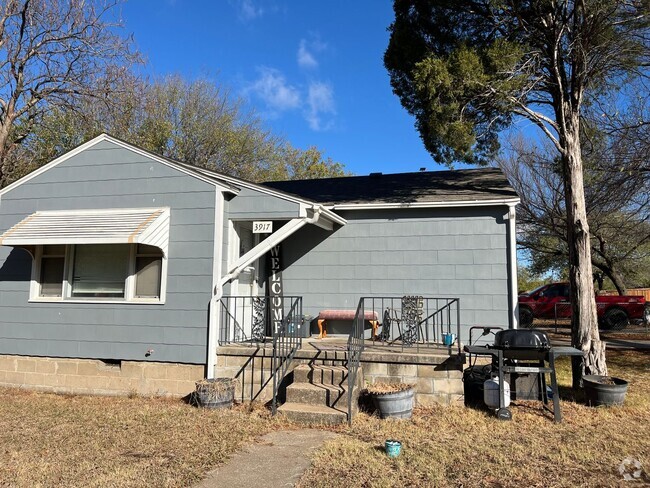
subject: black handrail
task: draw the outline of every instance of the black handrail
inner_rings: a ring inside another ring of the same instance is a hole
[[[292,360],[293,360],[297,351],[302,345],[302,337],[300,333],[300,328],[303,324],[302,303],[302,297],[292,297],[292,304],[289,311],[282,319],[279,326],[276,326],[272,317],[273,346],[272,365],[273,384],[272,411],[273,416],[277,413],[277,399],[279,388]]]
[[[220,299],[221,309],[221,317],[219,335],[219,342],[220,346],[233,344],[248,345],[258,345],[272,339],[271,373],[273,381],[272,411],[274,415],[277,411],[277,402],[278,392],[282,381],[297,351],[302,345],[301,329],[303,318],[302,297],[288,296],[281,297],[259,296],[225,296]]]
[[[366,319],[372,317],[382,322],[372,342],[395,347],[400,347],[404,351],[420,352],[420,348],[427,348],[434,344],[442,344],[444,334],[455,334],[458,353],[462,353],[461,336],[460,298],[410,296],[401,297],[363,297]]]
[[[353,321],[352,328],[349,336],[347,345],[348,349],[348,422],[351,426],[352,420],[352,415],[354,396],[353,394],[357,379],[357,375],[360,363],[361,355],[364,349],[364,336],[365,314],[364,299],[362,298],[359,302]]]

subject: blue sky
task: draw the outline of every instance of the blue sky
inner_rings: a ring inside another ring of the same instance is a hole
[[[268,127],[302,149],[314,144],[353,173],[418,171],[421,166],[431,170],[440,168],[425,150],[413,125],[414,120],[402,107],[390,88],[389,79],[382,60],[388,41],[387,28],[393,19],[392,2],[388,0],[323,1],[271,0],[130,0],[121,7],[126,31],[133,34],[137,45],[148,61],[147,72],[155,76],[178,73],[188,78],[207,77],[227,86],[234,94],[245,97],[263,118]]]

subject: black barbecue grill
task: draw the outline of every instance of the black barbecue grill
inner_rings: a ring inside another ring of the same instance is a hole
[[[511,411],[504,405],[504,385],[505,375],[509,373],[532,373],[537,375],[538,386],[545,408],[548,408],[548,398],[546,386],[545,374],[549,373],[551,380],[551,387],[553,394],[553,410],[555,421],[560,422],[561,418],[555,368],[555,358],[564,355],[580,355],[580,351],[571,347],[552,347],[548,336],[545,332],[534,329],[509,329],[496,332],[493,344],[482,346],[465,346],[464,350],[471,355],[487,355],[492,356],[492,373],[499,377],[499,407],[497,411],[497,417],[504,420],[511,420]]]
[[[550,340],[547,334],[543,331],[532,329],[510,329],[498,331],[495,335],[494,343],[490,348],[502,350],[504,359],[535,360],[543,360],[547,355],[551,348]]]

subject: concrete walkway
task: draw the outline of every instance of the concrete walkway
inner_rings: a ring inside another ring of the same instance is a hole
[[[230,488],[247,487],[290,487],[295,485],[310,464],[309,458],[313,451],[321,446],[325,440],[335,437],[334,433],[325,431],[306,429],[294,431],[279,431],[270,433],[261,438],[258,443],[248,446],[233,456],[228,463],[209,473],[205,479],[194,488],[209,488],[226,487]]]

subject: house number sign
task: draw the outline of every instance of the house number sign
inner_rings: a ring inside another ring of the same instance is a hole
[[[253,233],[256,234],[271,233],[272,231],[272,221],[254,221],[253,224]]]

